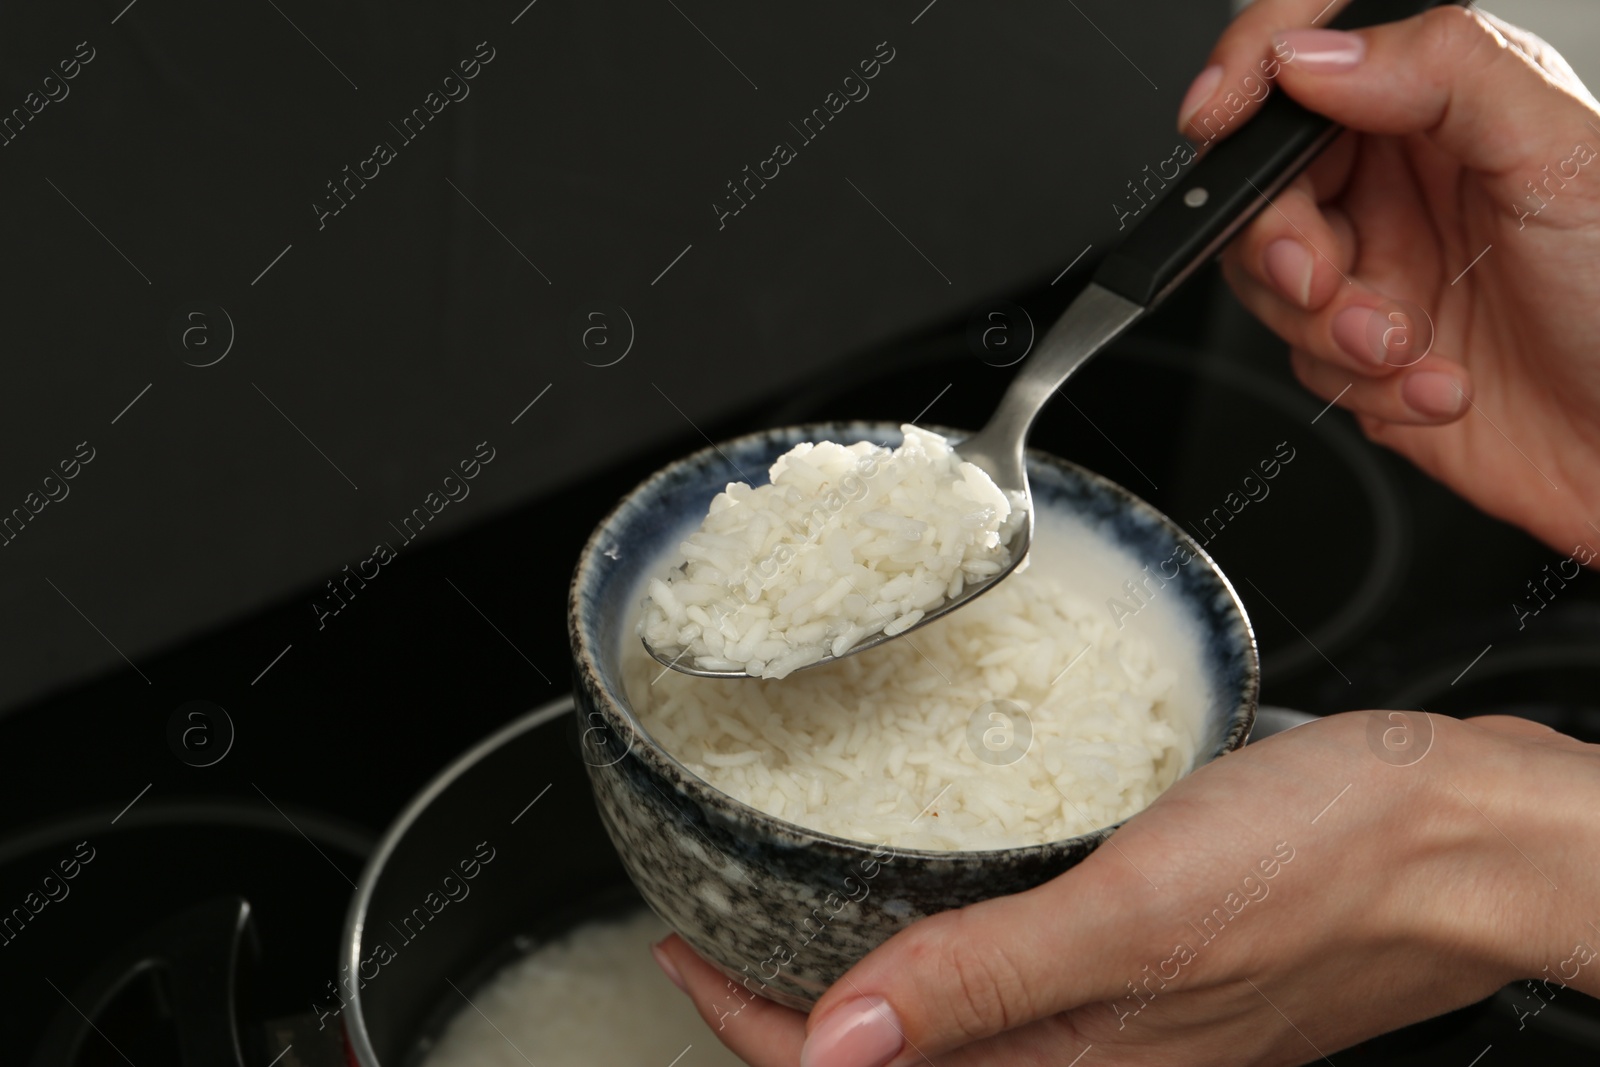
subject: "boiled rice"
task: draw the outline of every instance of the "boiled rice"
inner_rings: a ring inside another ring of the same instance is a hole
[[[462,1006],[424,1062],[424,1067],[543,1067],[667,1067],[739,1067],[740,1061],[723,1047],[703,1023],[688,998],[674,988],[649,957],[648,946],[670,932],[654,914],[643,908],[622,920],[586,924],[507,966]]]
[[[757,487],[735,481],[713,499],[703,525],[682,543],[683,567],[650,582],[638,632],[652,648],[702,669],[739,671],[774,680],[830,656],[838,657],[869,636],[901,634],[969,585],[996,576],[1010,560],[1008,544],[1025,521],[1023,498],[1000,490],[984,471],[961,459],[944,437],[906,424],[903,443],[893,450],[867,442],[846,446],[830,442],[802,443],[783,455],[770,468],[770,484]]]
[[[918,849],[975,850],[1016,847],[1058,840],[1115,824],[1146,806],[1187,767],[1193,752],[1189,732],[1176,729],[1170,711],[1177,676],[1140,637],[1115,627],[1105,611],[1068,591],[1036,564],[915,634],[781,680],[706,680],[663,669],[636,642],[627,643],[625,673],[630,703],[650,735],[692,772],[719,790],[780,819],[848,839]]]

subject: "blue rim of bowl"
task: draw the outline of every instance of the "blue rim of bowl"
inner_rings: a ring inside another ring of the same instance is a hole
[[[680,467],[710,461],[711,457],[753,442],[800,434],[795,440],[837,440],[843,435],[869,428],[875,431],[892,424],[859,420],[823,422],[772,428],[709,445],[662,467],[624,496],[599,522],[582,549],[568,592],[568,628],[576,681],[593,698],[600,698],[631,731],[625,755],[639,758],[686,796],[703,792],[767,834],[804,843],[817,843],[850,853],[868,853],[882,846],[841,837],[775,817],[718,789],[690,771],[652,737],[623,698],[602,680],[579,614],[579,592],[601,552],[600,544],[616,519]],[[1227,716],[1223,738],[1202,760],[1197,757],[1182,777],[1244,746],[1254,723],[1261,681],[1259,654],[1254,628],[1237,590],[1211,556],[1177,523],[1122,485],[1064,458],[1029,448],[1027,459],[1063,468],[1090,485],[1105,490],[1168,531],[1176,543],[1186,547],[1214,575],[1231,602],[1244,636],[1245,679],[1236,703]],[[1104,840],[1125,824],[1127,820],[1071,837],[1026,846],[977,850],[937,850],[894,847],[895,855],[933,864],[962,864],[977,858],[1008,862],[1046,860],[1055,855],[1085,849]],[[957,444],[972,432],[928,424],[919,427],[946,436]]]

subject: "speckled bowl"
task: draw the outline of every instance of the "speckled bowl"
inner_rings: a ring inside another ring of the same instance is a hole
[[[1070,868],[1093,850],[1115,827],[1044,845],[977,852],[923,851],[859,843],[783,822],[712,788],[656,745],[637,720],[625,694],[621,655],[626,643],[639,640],[629,629],[645,575],[699,523],[712,496],[732,480],[764,480],[770,463],[799,441],[899,443],[899,428],[890,424],[850,423],[792,427],[751,435],[700,451],[665,468],[630,493],[598,527],[580,557],[570,594],[569,622],[584,759],[604,826],[638,889],[654,910],[706,959],[751,991],[791,1007],[806,1009],[848,968],[892,934],[924,916],[1037,886]],[[1184,548],[1194,557],[1167,583],[1201,635],[1204,694],[1195,763],[1203,763],[1243,745],[1253,724],[1259,684],[1258,658],[1251,626],[1232,587],[1203,550],[1175,524],[1127,490],[1072,463],[1030,452],[1028,473],[1039,514],[1061,509],[1140,560],[1160,563]]]

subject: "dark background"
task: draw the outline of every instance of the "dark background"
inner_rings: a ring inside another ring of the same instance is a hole
[[[97,459],[0,554],[0,707],[131,660],[143,670],[152,652],[352,566],[484,439],[497,460],[430,528],[427,540],[486,518],[759,400],[827,374],[877,344],[1058,273],[1089,245],[1095,248],[1060,286],[1079,284],[1118,226],[1111,204],[1142,169],[1172,155],[1176,105],[1227,15],[1226,3],[941,3],[752,5],[595,2],[232,4],[114,0],[9,6],[0,15],[1,115],[87,40],[96,58],[0,152],[0,239],[8,276],[0,296],[10,355],[1,403],[0,508],[12,508],[85,439]],[[812,144],[790,129],[886,40],[895,56]],[[412,143],[391,129],[485,40],[496,56]],[[711,203],[782,139],[800,156],[721,230]],[[314,204],[383,139],[399,156],[320,229]],[[596,302],[624,309],[637,337],[625,360],[602,368],[624,348],[626,327],[614,310],[589,352],[574,342],[572,322]],[[172,342],[170,323],[201,306],[213,308],[186,349]],[[245,666],[247,682],[283,645]]]

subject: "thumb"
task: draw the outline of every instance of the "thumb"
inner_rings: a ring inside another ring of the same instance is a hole
[[[1084,1004],[1113,999],[1125,992],[1122,980],[1138,973],[1135,938],[1114,935],[1105,917],[1115,913],[1120,933],[1147,928],[1140,893],[1097,860],[1103,848],[1077,867],[1041,887],[1017,895],[995,899],[921,920],[888,940],[849,971],[820,999],[809,1015],[801,1067],[884,1067],[889,1064],[913,1063]]]
[[[1578,141],[1594,141],[1594,100],[1563,62],[1532,36],[1494,23],[1474,9],[1446,5],[1406,20],[1352,32],[1298,28],[1275,34],[1276,55],[1285,56],[1279,79],[1282,89],[1306,107],[1356,131],[1382,135],[1422,134],[1443,152],[1475,170],[1497,176],[1566,159]]]

